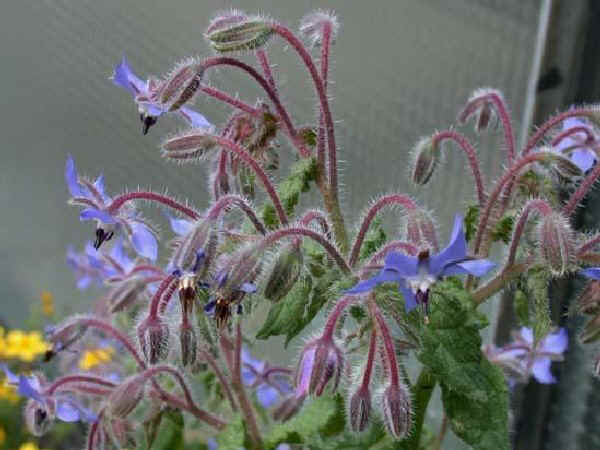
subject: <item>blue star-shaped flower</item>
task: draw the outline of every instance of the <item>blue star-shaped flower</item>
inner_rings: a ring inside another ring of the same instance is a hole
[[[463,219],[461,215],[456,215],[450,241],[446,248],[436,254],[430,255],[429,251],[422,252],[417,256],[406,255],[399,252],[391,252],[386,255],[384,267],[382,271],[374,277],[360,282],[346,293],[352,294],[366,292],[378,285],[387,282],[397,282],[400,290],[405,299],[405,307],[407,312],[413,309],[420,303],[427,307],[428,301],[429,289],[436,281],[445,276],[469,274],[478,277],[483,276],[495,267],[495,263],[485,259],[475,259],[467,256],[467,244],[463,226]]]

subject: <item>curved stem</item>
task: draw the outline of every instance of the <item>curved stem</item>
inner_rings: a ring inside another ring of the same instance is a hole
[[[223,421],[219,418],[191,403],[191,405],[175,396],[165,391],[153,380],[154,386],[156,392],[151,392],[152,396],[161,400],[174,408],[188,411],[199,420],[204,422],[216,429],[221,430],[227,426],[227,423]]]
[[[100,420],[103,414],[102,410],[98,416],[98,420],[97,420],[90,425],[90,429],[88,433],[87,444],[87,450],[94,450],[96,447],[95,443],[97,435],[99,432],[99,428]]]
[[[270,179],[258,162],[240,145],[230,139],[218,136],[213,136],[214,139],[219,146],[237,156],[254,171],[257,176],[261,181],[275,208],[278,214],[280,222],[284,225],[287,225],[288,221],[287,216],[284,210],[279,197]]]
[[[390,377],[390,385],[395,388],[399,388],[400,384],[398,369],[398,365],[393,341],[388,327],[379,309],[376,304],[372,295],[369,298],[368,306],[372,316],[377,324],[379,328],[387,357],[388,372]]]
[[[173,297],[173,295],[175,291],[178,287],[179,283],[175,282],[170,285],[164,292],[160,299],[159,308],[159,312],[161,316],[165,313],[167,307]]]
[[[593,186],[597,180],[600,175],[600,164],[597,164],[584,179],[579,186],[576,191],[572,194],[567,203],[562,210],[563,214],[568,217],[572,215],[574,211],[578,204],[582,201],[585,196]]]
[[[240,208],[246,215],[252,223],[257,231],[263,235],[266,235],[266,228],[257,216],[254,210],[247,200],[241,196],[236,194],[229,194],[221,197],[218,201],[213,204],[206,215],[207,219],[218,219],[223,211],[231,205],[234,204]]]
[[[251,251],[256,250],[261,250],[273,244],[283,238],[290,236],[304,236],[309,238],[321,245],[325,249],[338,265],[343,272],[347,274],[351,274],[351,268],[332,243],[324,236],[310,229],[298,227],[291,227],[278,230],[271,233],[264,237]]]
[[[206,94],[214,98],[230,105],[240,110],[249,114],[254,115],[258,114],[259,110],[244,102],[238,99],[231,96],[223,91],[212,87],[206,86],[201,86],[200,90]]]
[[[592,238],[585,242],[580,246],[577,248],[575,254],[578,256],[584,254],[588,251],[592,249],[597,245],[600,243],[600,233]]]
[[[202,64],[204,69],[216,66],[227,65],[239,68],[245,71],[256,80],[266,93],[275,107],[283,123],[284,127],[292,142],[302,157],[309,157],[312,153],[307,149],[294,126],[287,111],[281,102],[277,93],[271,86],[268,81],[264,78],[251,66],[234,58],[228,57],[212,57],[204,60]]]
[[[278,94],[277,88],[268,58],[267,52],[263,49],[257,49],[256,54],[257,58],[267,81],[275,93]]]
[[[200,216],[197,212],[190,208],[167,196],[152,192],[141,191],[139,192],[134,192],[122,194],[114,198],[112,202],[107,209],[112,214],[116,213],[127,202],[139,199],[160,203],[173,209],[185,215],[194,220],[197,220]]]
[[[531,265],[531,261],[528,261],[514,264],[502,271],[492,279],[472,293],[471,295],[475,304],[478,305],[482,303],[493,295],[498,292],[509,282],[526,272]]]
[[[325,21],[322,31],[321,56],[321,77],[325,94],[327,91],[328,83],[329,55],[331,36],[331,24]],[[319,112],[319,126],[317,140],[317,164],[319,169],[319,173],[325,176],[325,128],[325,122],[323,112],[321,109]]]
[[[372,205],[364,216],[363,220],[351,251],[349,260],[349,264],[352,268],[356,264],[362,244],[371,223],[381,209],[387,206],[400,205],[409,211],[418,208],[414,202],[409,196],[402,194],[390,194],[380,198]]]
[[[377,336],[376,327],[373,326],[369,343],[369,347],[366,366],[361,385],[361,388],[367,390],[369,386],[374,365],[377,347]]]
[[[523,209],[515,226],[510,245],[506,267],[509,267],[513,265],[515,260],[518,246],[530,214],[532,211],[536,211],[543,216],[546,216],[552,213],[552,208],[546,200],[538,199],[529,200]]]
[[[326,340],[332,340],[336,327],[337,322],[343,312],[349,305],[357,300],[357,297],[348,295],[343,297],[337,301],[333,309],[329,314],[325,324],[321,339]]]
[[[595,112],[593,109],[581,108],[577,108],[564,112],[563,112],[551,118],[541,125],[538,129],[530,138],[522,151],[522,155],[527,155],[545,135],[548,131],[568,118],[575,117],[579,117],[594,116]]]
[[[320,211],[316,209],[312,209],[305,212],[303,216],[300,218],[299,223],[304,226],[309,226],[311,222],[315,221],[319,223],[325,235],[329,235],[329,225],[326,216]]]
[[[474,177],[480,208],[485,202],[485,191],[484,184],[480,169],[479,163],[476,152],[474,148],[465,136],[452,130],[447,130],[441,132],[435,133],[432,138],[433,146],[437,148],[437,145],[442,143],[444,140],[449,139],[457,143],[460,148],[465,152]]]
[[[75,383],[88,383],[95,384],[107,387],[113,388],[117,385],[109,381],[97,376],[87,375],[68,375],[59,378],[56,380],[49,386],[45,389],[45,393],[49,395],[53,395],[56,390],[60,387],[66,384]]]
[[[159,307],[162,295],[172,283],[176,280],[176,276],[171,274],[164,278],[151,300],[151,303],[149,311],[149,317],[155,320],[158,316]]]
[[[561,132],[556,136],[552,139],[551,144],[552,147],[558,146],[562,140],[573,135],[578,133],[582,133],[586,135],[585,140],[582,142],[585,144],[593,142],[595,139],[594,135],[588,127],[584,126],[575,126],[565,130]]]
[[[209,351],[204,350],[200,349],[199,352],[200,356],[208,363],[219,380],[233,411],[237,411],[237,406],[235,402],[231,388],[225,376],[219,367],[217,362],[210,353]]]

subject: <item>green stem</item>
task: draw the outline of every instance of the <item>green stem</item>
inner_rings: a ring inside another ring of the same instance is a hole
[[[433,391],[436,384],[436,380],[432,373],[427,367],[423,367],[417,381],[412,388],[413,406],[414,416],[413,427],[408,438],[398,443],[395,448],[400,450],[418,450],[426,411]]]

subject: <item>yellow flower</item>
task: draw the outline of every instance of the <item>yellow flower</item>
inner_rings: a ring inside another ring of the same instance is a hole
[[[40,295],[40,299],[42,304],[42,311],[44,315],[48,316],[52,316],[54,313],[54,297],[52,293],[48,291],[43,291]]]
[[[4,330],[1,326],[0,328],[0,358],[1,358],[5,357],[6,347],[5,336],[4,338],[5,332]]]
[[[28,443],[22,444],[19,448],[19,450],[39,450],[39,448],[35,443],[29,442]]]
[[[18,402],[19,398],[15,387],[7,383],[5,378],[0,384],[0,400],[6,400],[11,403],[14,404]],[[1,428],[0,430],[4,431]],[[0,442],[1,445],[1,439]]]
[[[3,356],[10,358],[20,358],[22,361],[29,362],[33,361],[37,356],[44,353],[52,347],[49,344],[43,340],[40,332],[34,331],[28,333],[21,330],[11,330],[6,335],[4,341],[5,347]]]
[[[111,361],[114,351],[113,347],[108,347],[104,348],[99,348],[90,350],[86,350],[83,354],[79,362],[79,366],[81,370],[89,370],[99,365],[107,363]]]

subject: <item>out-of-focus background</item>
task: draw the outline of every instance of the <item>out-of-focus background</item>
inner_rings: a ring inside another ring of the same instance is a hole
[[[176,119],[161,119],[146,137],[141,135],[138,115],[130,96],[110,83],[111,70],[124,53],[140,76],[166,73],[176,62],[188,56],[211,54],[202,34],[213,12],[230,7],[267,13],[296,28],[303,15],[318,7],[336,11],[342,25],[333,53],[331,94],[341,150],[344,212],[351,223],[371,197],[393,189],[411,193],[435,211],[442,234],[446,235],[452,216],[475,197],[471,177],[464,174],[465,160],[458,151],[449,151],[443,167],[425,192],[413,190],[406,176],[410,149],[419,137],[454,124],[457,111],[475,87],[490,86],[504,91],[519,130],[527,129],[549,113],[574,101],[592,101],[599,96],[596,78],[598,5],[594,1],[506,0],[391,0],[370,2],[287,0],[204,1],[106,0],[23,0],[0,5],[0,71],[2,162],[0,166],[0,321],[12,325],[21,324],[44,290],[55,296],[59,311],[86,310],[94,294],[77,290],[64,258],[68,244],[80,249],[93,235],[93,225],[78,222],[79,211],[66,205],[68,195],[62,174],[67,154],[73,155],[80,171],[93,176],[104,173],[109,194],[140,186],[169,191],[201,208],[207,204],[205,170],[199,166],[176,166],[162,162],[158,149],[162,136],[184,125]],[[298,124],[315,122],[314,96],[295,53],[276,40],[268,46],[283,97]],[[211,73],[210,82],[251,102],[263,95],[250,81],[229,69]],[[498,131],[480,139],[481,164],[487,178],[497,175],[504,161]],[[200,97],[195,106],[217,125],[229,114],[227,108]],[[283,142],[281,153],[290,150]]]

